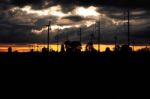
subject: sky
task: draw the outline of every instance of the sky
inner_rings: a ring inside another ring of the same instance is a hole
[[[143,45],[150,44],[150,18],[149,14],[150,14],[149,0],[0,0],[0,43],[46,43],[47,35],[47,29],[46,25],[51,21],[51,26],[50,39],[51,43],[55,43],[57,38],[59,38],[59,42],[63,42],[68,39],[72,41],[79,40],[79,33],[80,27],[82,32],[82,42],[85,43],[89,42],[92,34],[94,44],[97,43],[98,34],[95,27],[99,26],[94,24],[100,20],[101,26],[101,43],[106,44],[114,44],[114,37],[117,37],[118,43],[123,44],[127,44],[127,9],[130,8],[130,19],[131,27],[130,25],[131,37],[131,43],[139,45]]]

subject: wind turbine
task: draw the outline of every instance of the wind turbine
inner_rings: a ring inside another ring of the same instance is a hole
[[[50,34],[51,26],[51,22],[50,20],[48,25],[46,25],[48,28],[47,41],[47,47],[48,53],[49,51],[50,45],[49,47],[50,43]]]
[[[80,43],[82,43],[82,29],[80,27],[79,34],[80,38],[79,36],[80,39]]]
[[[128,24],[128,46],[130,46],[130,9],[128,7],[127,12]]]
[[[130,9],[129,6],[126,10],[125,8],[124,15],[124,21],[127,20],[127,45],[130,46]],[[125,26],[126,26],[126,25],[125,24]]]
[[[59,50],[59,35],[60,29],[58,29],[58,31],[55,37],[55,38],[57,45],[57,53]]]
[[[96,22],[96,32],[98,32],[98,39],[97,37],[98,45],[98,52],[100,52],[100,48],[101,40],[101,14],[99,17],[99,21]]]
[[[116,36],[114,36],[114,40],[115,48],[116,48],[118,41],[118,37]]]

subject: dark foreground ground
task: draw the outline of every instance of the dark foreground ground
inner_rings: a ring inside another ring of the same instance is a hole
[[[150,60],[150,52],[135,52],[125,53],[117,52],[119,53],[111,52],[101,52],[103,53],[92,52],[70,53],[59,53],[55,52],[47,53],[17,53],[13,52],[15,53],[0,53],[0,65],[2,65],[23,66],[23,65],[27,67],[40,66],[59,67],[80,67],[80,68],[85,67],[121,67],[119,68],[126,67],[137,67],[141,66],[144,67],[149,65],[147,64]]]
[[[106,53],[88,53],[85,52],[81,53],[0,53],[1,80],[2,84],[0,85],[3,86],[5,91],[16,92],[12,96],[16,95],[16,96],[20,95],[25,98],[29,94],[43,98],[49,93],[49,98],[55,97],[56,98],[89,98],[93,99],[97,98],[104,99],[149,99],[149,81],[150,77],[149,74],[150,70],[149,68],[150,56],[150,52],[141,52],[119,53],[114,53],[110,52]]]

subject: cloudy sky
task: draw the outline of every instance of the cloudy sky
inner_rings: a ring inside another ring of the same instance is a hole
[[[71,40],[79,40],[79,29],[81,26],[82,32],[82,37],[84,44],[90,40],[90,35],[93,34],[93,41],[97,44],[98,33],[94,31],[96,31],[95,27],[99,26],[95,25],[96,21],[100,20],[101,24],[101,42],[104,44],[113,44],[115,35],[118,39],[118,43],[127,43],[127,16],[126,11],[127,13],[127,8],[130,8],[131,36],[131,43],[133,42],[136,44],[142,44],[144,45],[150,43],[150,17],[150,13],[149,0],[0,0],[0,43],[46,43],[47,28],[46,26],[50,20],[51,22],[51,29],[52,31],[50,35],[51,37],[51,42],[55,42],[57,36],[59,38],[60,42],[64,42],[68,37],[70,41]]]

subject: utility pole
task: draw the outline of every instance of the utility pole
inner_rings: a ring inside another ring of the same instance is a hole
[[[133,51],[135,51],[135,42],[133,40]]]
[[[80,35],[79,33],[80,39],[80,43],[82,43],[82,31],[81,27],[79,31]]]
[[[128,16],[127,14],[128,20],[128,41],[127,39],[128,43],[128,46],[130,46],[130,9],[128,8],[127,12]]]
[[[94,34],[92,34],[94,33],[90,34],[90,42],[93,43]]]
[[[115,49],[117,45],[117,39],[118,41],[117,36],[115,36],[114,38],[115,42],[114,40],[115,45]]]
[[[51,23],[50,20],[48,25],[46,25],[48,28],[47,41],[47,49],[49,53],[50,45],[49,47],[50,43],[50,33],[51,27]]]
[[[57,45],[57,53],[59,50],[59,36],[58,33],[55,37],[55,38]]]
[[[127,26],[127,45],[130,46],[130,42],[131,44],[130,39],[131,41],[130,36],[130,8],[128,6],[128,8],[124,10],[124,21],[128,20],[127,21],[127,24],[125,22],[124,27],[126,28],[126,24]],[[125,29],[125,30],[126,30],[126,29]]]
[[[97,23],[98,23],[98,52],[100,52],[100,48],[101,38],[101,22],[100,21],[101,17],[100,15],[99,20]]]

